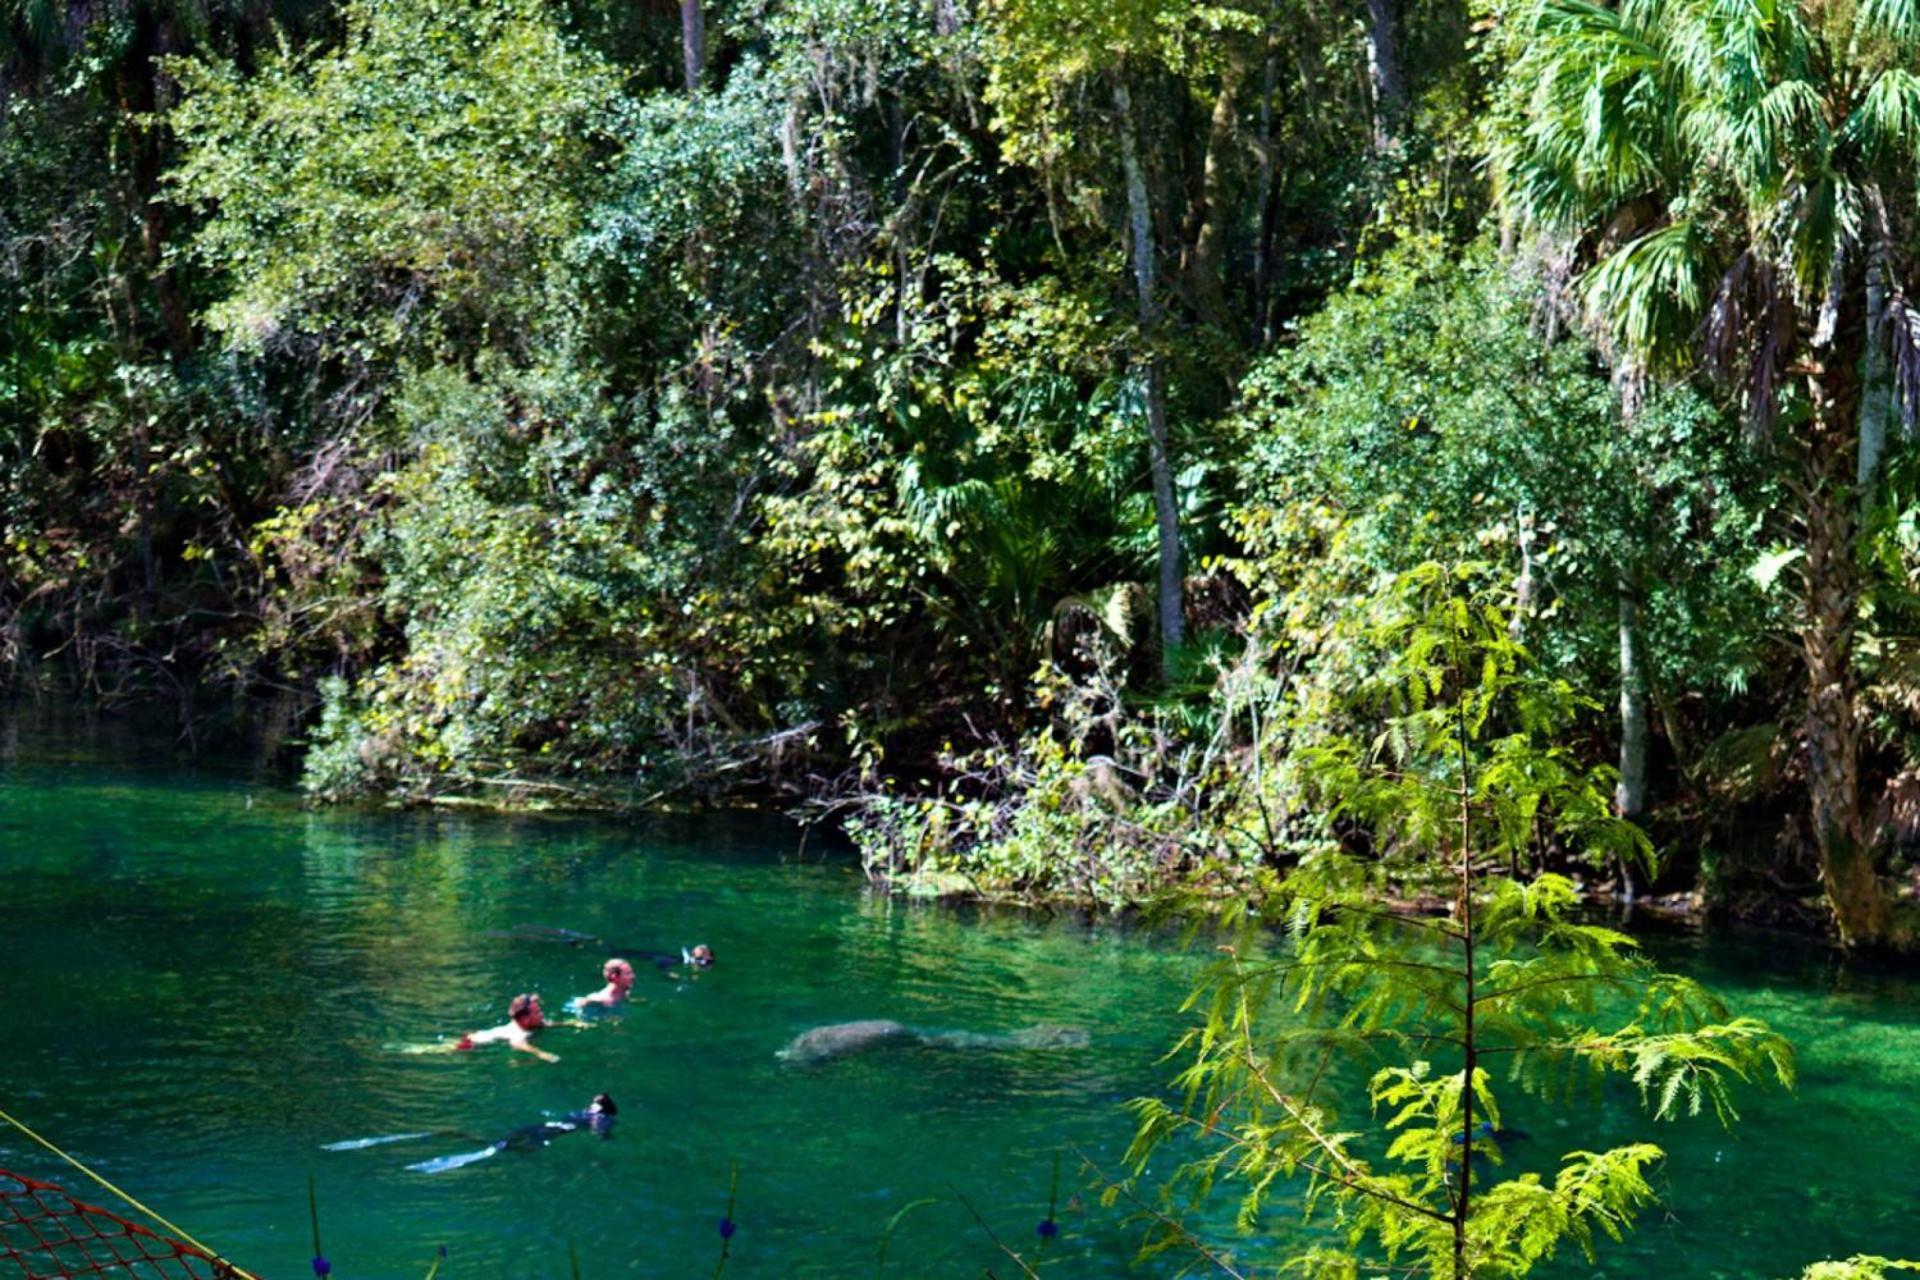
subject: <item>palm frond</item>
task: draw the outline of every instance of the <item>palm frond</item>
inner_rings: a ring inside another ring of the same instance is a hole
[[[1864,163],[1911,162],[1920,152],[1920,76],[1897,66],[1879,73],[1840,128],[1840,139],[1844,146]]]
[[[1703,316],[1709,294],[1709,282],[1717,278],[1710,244],[1693,221],[1682,219],[1647,232],[1600,261],[1579,283],[1586,307],[1596,325],[1611,329],[1626,347],[1657,362],[1687,347]]]
[[[1920,5],[1914,0],[1864,0],[1856,12],[1855,21],[1856,31],[1862,36],[1885,39],[1896,43],[1909,45],[1920,38]]]
[[[1831,308],[1828,304],[1845,256],[1846,236],[1841,180],[1830,171],[1821,173],[1799,192],[1791,215],[1781,218],[1786,260],[1797,299],[1804,303],[1818,299],[1823,311],[1821,329],[1831,329]]]

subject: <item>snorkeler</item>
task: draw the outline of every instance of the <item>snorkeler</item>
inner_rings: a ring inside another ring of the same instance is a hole
[[[714,960],[713,950],[706,944],[702,943],[675,951],[662,951],[644,947],[608,946],[609,950],[619,955],[634,957],[638,960],[651,962],[659,971],[670,976],[675,970],[692,970],[712,967]]]
[[[662,972],[682,968],[701,969],[711,967],[714,962],[714,952],[705,942],[675,951],[661,951],[646,947],[614,945],[594,935],[559,927],[528,924],[521,924],[508,931],[491,931],[488,936],[504,940],[555,943],[576,947],[592,944],[618,954],[652,962]]]
[[[602,976],[607,981],[604,987],[588,995],[577,997],[567,1004],[570,1009],[579,1010],[592,1006],[612,1008],[626,1003],[635,980],[635,971],[628,961],[616,957],[608,959],[603,965]]]
[[[548,1025],[537,994],[528,993],[514,997],[509,1006],[509,1021],[501,1026],[468,1033],[452,1044],[451,1049],[455,1051],[471,1050],[483,1045],[504,1042],[514,1049],[529,1053],[548,1062],[559,1062],[559,1057],[532,1044],[531,1036]]]
[[[436,1173],[464,1166],[492,1156],[503,1150],[535,1150],[543,1148],[558,1138],[572,1133],[591,1132],[604,1139],[610,1137],[619,1108],[608,1094],[602,1093],[595,1096],[587,1108],[569,1113],[560,1119],[515,1128],[501,1139],[480,1150],[429,1160],[406,1166],[408,1170]]]
[[[693,968],[708,968],[714,964],[714,956],[710,947],[702,942],[689,949],[682,949],[677,955],[666,952],[646,953],[656,966],[663,971],[674,969],[684,965]]]
[[[631,947],[609,946],[609,950],[619,955],[634,957],[637,961],[650,962],[665,976],[673,977],[685,972],[709,968],[714,965],[714,953],[707,944],[702,943],[676,951],[661,951],[643,947]]]

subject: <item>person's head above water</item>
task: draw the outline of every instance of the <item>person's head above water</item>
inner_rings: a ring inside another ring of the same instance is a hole
[[[603,1137],[610,1136],[619,1108],[609,1094],[603,1093],[596,1095],[587,1108],[568,1117],[569,1121]]]
[[[512,998],[508,1008],[509,1020],[506,1024],[467,1033],[449,1047],[454,1050],[470,1050],[485,1044],[505,1043],[517,1050],[527,1052],[548,1061],[558,1061],[557,1057],[532,1045],[532,1034],[548,1025],[537,994],[525,993]]]
[[[590,1008],[614,1008],[627,1003],[635,980],[634,969],[630,962],[620,957],[612,957],[603,962],[602,973],[605,984],[602,988],[586,995],[574,998],[568,1005],[568,1009],[583,1012]]]
[[[525,1030],[532,1030],[545,1025],[544,1013],[541,1008],[539,996],[535,993],[526,993],[515,996],[510,1003],[508,1012],[511,1021]]]
[[[687,958],[695,965],[701,967],[710,967],[714,962],[714,956],[710,947],[706,943],[696,945],[687,952]]]

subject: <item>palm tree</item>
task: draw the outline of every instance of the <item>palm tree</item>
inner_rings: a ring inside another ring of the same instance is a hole
[[[1826,889],[1842,940],[1849,945],[1885,938],[1888,911],[1862,818],[1853,653],[1861,583],[1855,484],[1868,481],[1878,454],[1858,459],[1862,406],[1884,414],[1887,397],[1863,394],[1863,371],[1889,367],[1908,423],[1920,398],[1920,323],[1907,302],[1920,129],[1920,7],[1912,0],[1626,0],[1611,8],[1581,0],[1538,0],[1516,31],[1495,166],[1503,207],[1521,226],[1572,242],[1583,256],[1582,296],[1594,322],[1641,368],[1677,374],[1701,369],[1737,389],[1754,430],[1779,434],[1801,459],[1798,568],[1804,587],[1800,638],[1808,679],[1804,745],[1813,830]]]

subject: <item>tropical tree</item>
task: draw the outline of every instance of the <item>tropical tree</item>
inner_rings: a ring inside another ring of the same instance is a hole
[[[1122,3],[1087,3],[1083,0],[1003,0],[987,9],[987,98],[995,107],[1007,158],[1044,164],[1063,158],[1074,132],[1067,104],[1070,95],[1084,93],[1105,101],[1124,198],[1124,224],[1138,333],[1131,362],[1142,383],[1158,544],[1158,612],[1163,671],[1169,671],[1184,634],[1182,544],[1168,414],[1165,359],[1157,348],[1163,308],[1155,230],[1159,219],[1136,95],[1146,76],[1176,48],[1181,36],[1172,19],[1188,7],[1163,0],[1128,0]],[[1216,29],[1248,17],[1228,6],[1205,5],[1193,16]]]
[[[582,228],[585,189],[618,96],[612,70],[568,40],[538,4],[491,0],[443,13],[426,4],[352,5],[345,11],[346,40],[337,52],[282,50],[255,71],[215,58],[173,63],[186,95],[169,119],[184,145],[184,159],[170,176],[177,201],[209,214],[192,245],[195,256],[224,275],[227,290],[206,313],[208,325],[239,351],[296,351],[314,346],[378,384],[407,360],[468,359],[483,349],[525,354],[577,314],[581,281],[569,274],[562,249]]]
[[[217,26],[271,16],[272,5],[193,4],[151,0],[114,6],[111,12],[65,0],[14,0],[0,8],[0,103],[18,88],[30,88],[59,76],[87,89],[102,106],[116,146],[115,184],[126,221],[127,240],[135,265],[122,282],[130,311],[143,294],[150,294],[170,355],[181,359],[195,346],[190,313],[176,270],[162,260],[168,245],[170,209],[160,198],[159,182],[165,153],[165,130],[156,114],[174,87],[163,59],[209,44],[231,43],[211,39]]]
[[[1920,318],[1908,307],[1909,245],[1916,220],[1912,170],[1920,155],[1920,8],[1901,0],[1813,7],[1794,0],[1625,0],[1615,8],[1578,0],[1542,0],[1516,18],[1497,168],[1503,206],[1518,223],[1574,245],[1588,263],[1579,287],[1590,316],[1628,358],[1650,372],[1709,371],[1735,390],[1756,432],[1780,434],[1800,458],[1797,569],[1804,586],[1799,634],[1806,668],[1805,757],[1814,845],[1840,937],[1848,945],[1886,937],[1890,915],[1863,817],[1854,643],[1865,585],[1859,568],[1857,484],[1878,469],[1888,403],[1897,399],[1909,423],[1920,400]],[[1876,395],[1866,379],[1891,368],[1895,396]]]
[[[1786,602],[1756,591],[1745,571],[1767,548],[1757,535],[1758,514],[1780,500],[1765,460],[1740,447],[1722,411],[1690,388],[1651,388],[1628,418],[1591,345],[1574,332],[1542,333],[1540,280],[1480,245],[1460,254],[1413,238],[1358,272],[1354,284],[1298,326],[1296,341],[1256,363],[1243,381],[1241,489],[1235,509],[1246,555],[1235,564],[1256,595],[1293,602],[1264,608],[1260,633],[1285,662],[1316,645],[1310,634],[1343,611],[1357,581],[1429,560],[1501,555],[1514,574],[1515,626],[1544,671],[1589,690],[1620,684],[1618,811],[1638,822],[1650,812],[1650,730],[1663,729],[1679,779],[1697,779],[1705,745],[1683,707],[1720,719],[1734,711],[1728,691],[1748,685],[1773,658],[1764,641],[1784,629]],[[1315,512],[1338,513],[1339,537],[1314,534]],[[1343,679],[1339,668],[1312,662],[1313,678]],[[1630,626],[1615,584],[1632,583]]]
[[[331,30],[331,7],[318,0],[0,0],[0,329],[0,623],[8,651],[25,669],[54,656],[79,687],[106,694],[166,691],[186,706],[196,674],[220,666],[223,643],[247,625],[246,585],[256,580],[242,548],[257,493],[279,476],[279,445],[260,427],[257,378],[208,351],[196,315],[203,283],[180,254],[193,220],[166,200],[164,173],[179,152],[165,113],[181,92],[174,65],[181,56],[221,57],[248,67],[277,29],[292,39]]]

